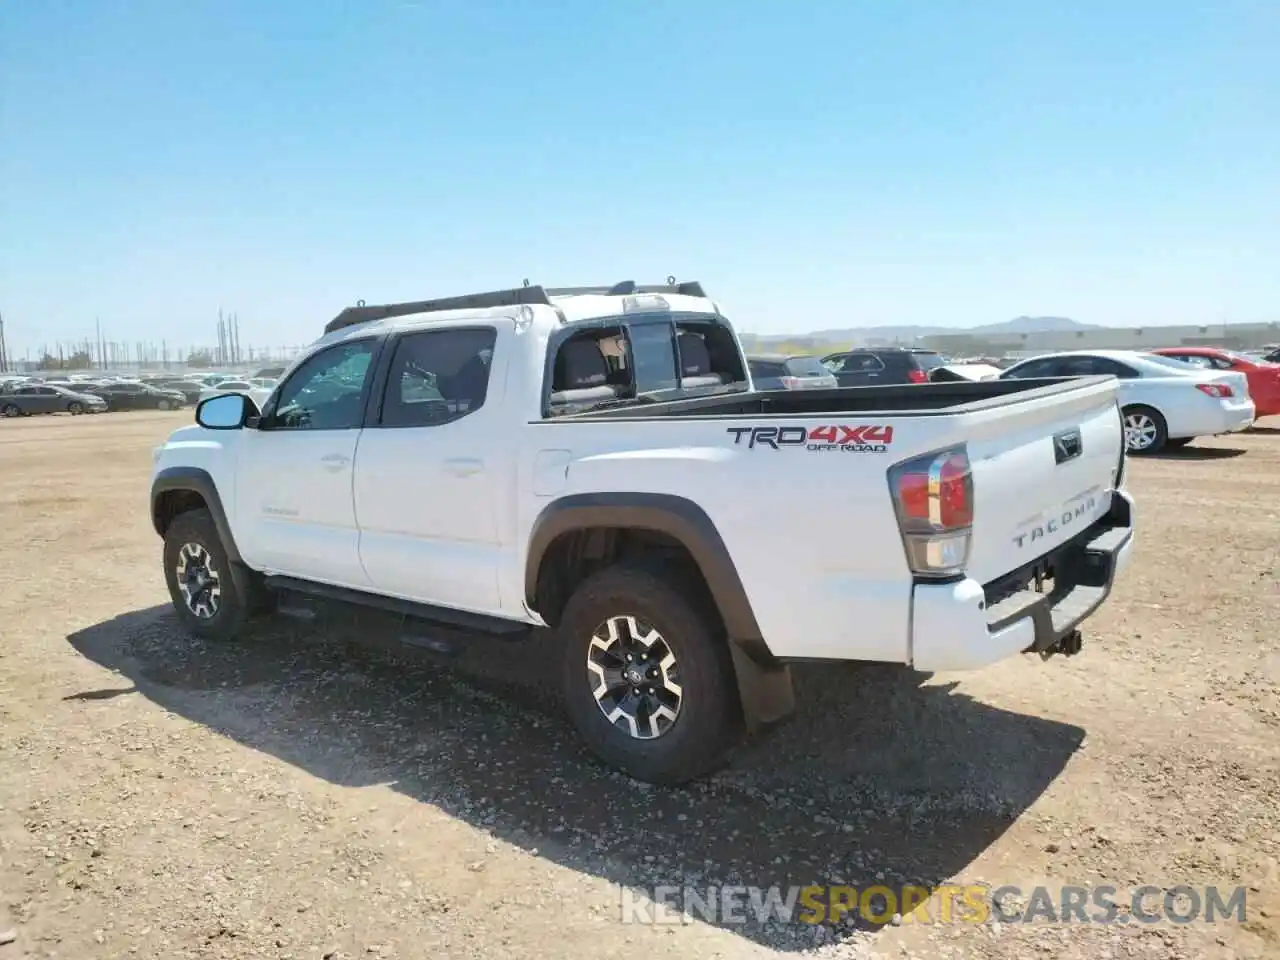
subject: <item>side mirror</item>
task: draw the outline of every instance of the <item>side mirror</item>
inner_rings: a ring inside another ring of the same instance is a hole
[[[207,429],[220,430],[231,430],[243,428],[250,417],[259,414],[256,406],[251,399],[241,394],[223,394],[206,399],[197,405],[195,412],[195,419],[197,424]]]

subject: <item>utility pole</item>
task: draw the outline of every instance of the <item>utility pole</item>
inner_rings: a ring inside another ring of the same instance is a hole
[[[5,373],[9,372],[9,362],[7,349],[4,332],[4,324],[2,315],[0,315],[0,373]]]

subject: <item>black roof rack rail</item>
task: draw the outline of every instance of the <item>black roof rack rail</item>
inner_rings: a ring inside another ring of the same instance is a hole
[[[593,295],[629,295],[637,293],[666,293],[702,297],[707,296],[698,281],[675,283],[673,279],[665,284],[639,285],[630,280],[607,286],[548,288],[538,285],[525,285],[517,288],[422,301],[377,305],[367,305],[361,300],[357,306],[346,308],[324,327],[325,334],[364,322],[414,314],[463,309],[480,309],[527,304],[552,305],[551,296]]]
[[[361,301],[358,306],[346,308],[323,328],[326,334],[357,324],[375,320],[421,313],[463,309],[480,309],[527,304],[551,305],[547,291],[540,284],[505,290],[413,302],[367,306]]]
[[[673,282],[662,284],[640,284],[627,280],[612,285],[556,288],[547,288],[546,292],[552,296],[591,295],[629,295],[639,293],[659,293],[677,294],[698,297],[707,297],[700,282],[690,281],[677,283]]]

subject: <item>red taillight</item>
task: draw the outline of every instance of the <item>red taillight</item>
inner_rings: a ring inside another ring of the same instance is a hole
[[[918,369],[910,369],[907,375],[909,381],[915,383],[923,383],[928,382],[928,375],[925,371]]]
[[[889,480],[909,565],[913,572],[925,576],[951,576],[961,572],[968,559],[971,527],[974,515],[972,474],[966,448],[960,447],[924,455],[896,465],[890,469]]]
[[[947,455],[937,470],[938,522],[943,529],[952,529],[971,526],[973,518],[972,491],[970,468],[967,456],[962,452]],[[934,486],[932,478],[930,488],[932,494]]]
[[[1233,396],[1233,392],[1229,386],[1223,384],[1213,383],[1198,383],[1195,387],[1207,395],[1218,399],[1229,398]]]

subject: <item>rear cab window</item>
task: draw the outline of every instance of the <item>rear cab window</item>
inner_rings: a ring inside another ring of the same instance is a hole
[[[829,376],[829,371],[817,357],[792,357],[785,361],[786,370],[789,375],[797,377],[822,377]]]
[[[715,316],[695,314],[662,314],[657,316],[605,318],[568,328],[564,336],[551,341],[544,384],[544,417],[556,417],[602,407],[657,402],[707,394],[744,391],[748,388],[746,372],[733,332]]]
[[[923,371],[928,372],[945,364],[941,355],[935,352],[921,351],[912,351],[911,355],[918,367]]]

